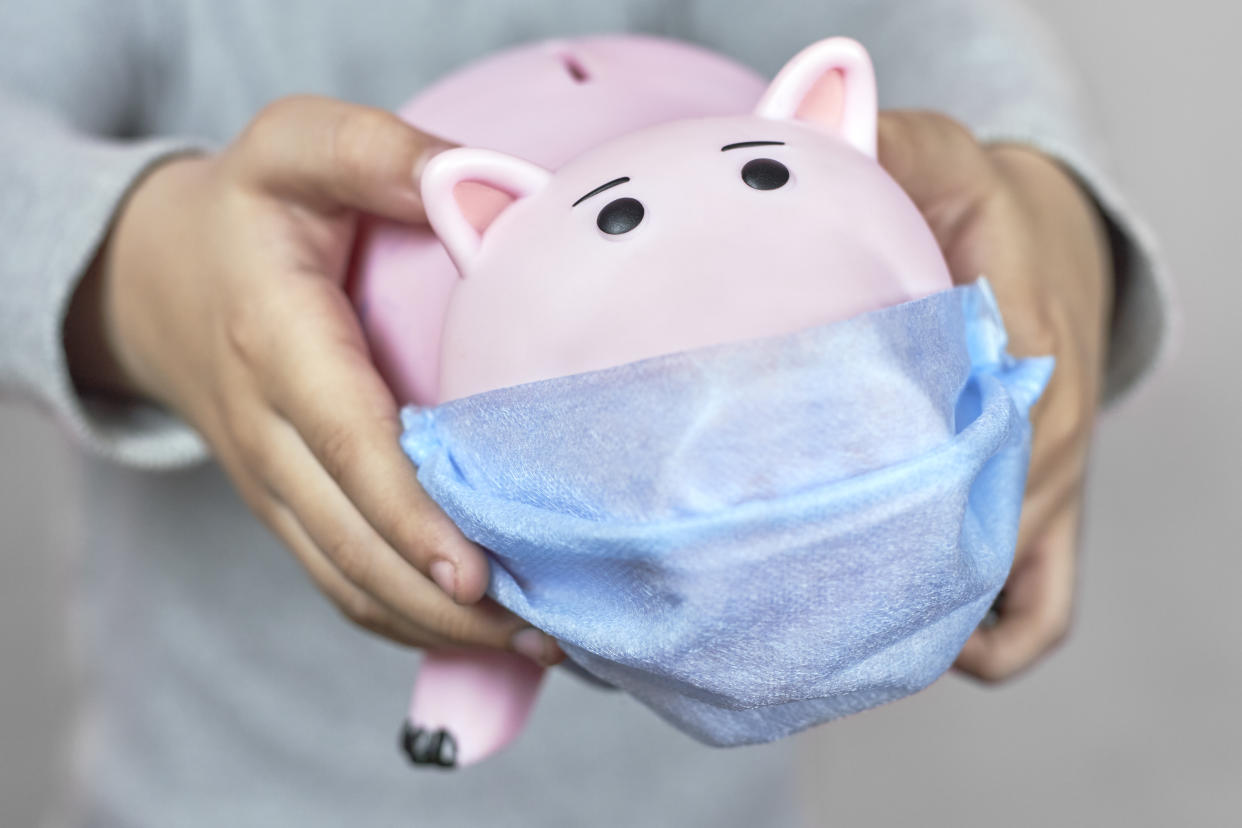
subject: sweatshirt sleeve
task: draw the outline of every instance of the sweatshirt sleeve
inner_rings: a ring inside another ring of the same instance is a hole
[[[770,75],[807,43],[832,34],[853,36],[867,47],[876,65],[881,107],[936,109],[964,122],[983,142],[1020,142],[1036,148],[1069,169],[1093,197],[1107,223],[1113,245],[1115,293],[1104,393],[1105,403],[1115,403],[1150,375],[1167,350],[1172,312],[1167,278],[1152,233],[1122,195],[1080,78],[1044,22],[1015,0],[838,0],[790,4],[784,14],[772,14],[750,0],[698,0],[684,24],[709,45],[740,57]]]
[[[205,447],[195,431],[153,405],[116,403],[80,395],[70,378],[62,335],[65,314],[78,281],[92,261],[126,193],[153,165],[176,154],[199,150],[200,141],[171,138],[135,140],[122,137],[137,131],[143,105],[143,19],[129,3],[88,3],[77,0],[51,0],[45,3],[9,4],[0,14],[0,210],[0,384],[0,394],[30,397],[53,413],[86,449],[134,466],[157,467],[187,464],[205,456]]]

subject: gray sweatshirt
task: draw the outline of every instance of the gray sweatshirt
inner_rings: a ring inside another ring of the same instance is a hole
[[[304,0],[43,0],[0,8],[0,391],[23,394],[52,410],[82,447],[83,575],[77,619],[89,698],[76,728],[76,817],[89,824],[150,826],[385,825],[781,825],[796,819],[789,743],[734,750],[705,749],[673,730],[628,698],[554,675],[528,730],[511,750],[477,768],[447,775],[407,769],[394,743],[417,657],[348,626],[242,504],[193,431],[160,410],[79,397],[68,375],[60,331],[67,302],[126,191],[147,166],[175,151],[224,144],[269,100],[288,93],[313,92],[392,109],[434,78],[480,55],[530,39],[605,31],[641,31],[697,41],[771,74],[803,45],[828,34],[850,34],[867,45],[877,65],[882,107],[938,108],[967,123],[982,139],[1027,142],[1067,164],[1091,190],[1114,231],[1118,294],[1107,377],[1107,399],[1121,395],[1153,367],[1165,337],[1167,303],[1149,239],[1116,191],[1076,79],[1047,33],[1023,8],[1000,0],[848,0],[772,3],[735,0],[621,0],[612,3],[390,0],[344,3]]]

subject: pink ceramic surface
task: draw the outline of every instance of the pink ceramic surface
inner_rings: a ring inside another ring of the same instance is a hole
[[[414,124],[470,146],[438,155],[424,171],[422,190],[431,224],[443,245],[424,232],[382,226],[364,249],[354,290],[376,358],[401,400],[432,404],[510,385],[624,364],[645,357],[728,341],[786,333],[923,296],[952,286],[942,255],[916,207],[875,161],[876,101],[873,70],[862,46],[843,38],[818,42],[797,55],[767,88],[746,70],[700,49],[650,38],[616,37],[537,45],[486,60],[438,84],[402,110]],[[540,675],[508,657],[446,661],[432,655],[419,676],[410,718],[422,734],[443,731],[453,736],[458,764],[469,764],[500,748],[520,730],[535,695]]]
[[[411,124],[465,146],[498,150],[553,169],[587,149],[635,129],[682,118],[749,112],[764,90],[764,81],[750,70],[726,58],[689,44],[643,36],[605,36],[543,42],[512,49],[469,65],[430,86],[402,107],[399,114]],[[352,292],[363,318],[373,357],[401,402],[438,403],[439,344],[444,311],[459,274],[430,230],[377,223],[358,257]]]
[[[425,653],[411,699],[408,720],[429,736],[442,732],[451,735],[451,741],[441,742],[436,760],[446,765],[467,766],[495,752],[518,735],[534,703],[544,670],[523,656],[501,651],[467,652],[434,651]]]

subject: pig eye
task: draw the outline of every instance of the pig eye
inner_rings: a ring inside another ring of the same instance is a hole
[[[645,213],[644,207],[638,200],[628,197],[623,197],[610,202],[601,209],[597,217],[597,225],[602,232],[612,235],[623,234],[633,229],[642,221]]]
[[[788,182],[790,175],[788,168],[780,162],[769,158],[758,158],[747,162],[742,168],[741,175],[744,182],[753,189],[762,190],[770,190],[780,188]]]

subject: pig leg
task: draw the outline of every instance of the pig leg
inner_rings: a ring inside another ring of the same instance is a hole
[[[516,737],[524,725],[532,708],[545,670],[526,657],[503,651],[427,651],[424,656],[414,687],[408,716],[401,733],[401,746],[413,764],[449,767],[470,765],[501,749]]]

